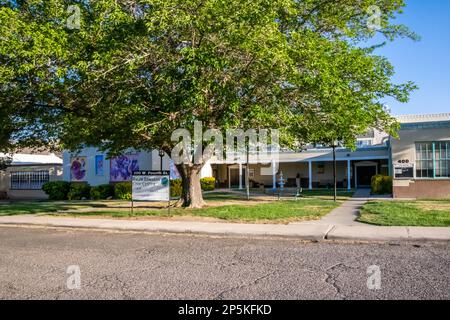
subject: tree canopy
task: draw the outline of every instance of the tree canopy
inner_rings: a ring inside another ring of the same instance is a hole
[[[347,146],[354,146],[356,134],[364,134],[368,128],[375,128],[395,134],[396,122],[383,108],[383,99],[389,96],[406,103],[410,91],[415,88],[413,83],[396,84],[392,82],[393,66],[383,57],[376,55],[376,47],[364,47],[365,41],[379,33],[389,41],[399,37],[417,37],[405,27],[391,23],[405,4],[402,0],[119,0],[74,1],[55,0],[2,1],[0,11],[0,125],[0,143],[1,147],[59,144],[64,148],[77,149],[84,145],[94,145],[115,154],[128,148],[145,149],[161,148],[168,151],[174,146],[169,137],[176,128],[193,129],[194,121],[202,121],[204,129],[251,128],[275,128],[280,130],[282,145],[295,148],[309,141],[322,139],[331,131],[323,129],[339,126],[340,137]],[[378,29],[367,27],[373,5],[379,9]],[[69,5],[76,5],[80,13],[79,28],[68,28],[68,20],[73,20],[77,10],[68,10]],[[192,165],[181,169],[187,177],[193,169],[197,174],[200,167]],[[193,184],[186,179],[185,190]]]

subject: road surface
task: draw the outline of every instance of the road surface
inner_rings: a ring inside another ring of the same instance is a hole
[[[220,238],[193,236],[137,234],[57,229],[0,227],[0,299],[7,299],[450,299],[450,244],[399,245],[379,244],[311,243],[292,240],[268,239]]]

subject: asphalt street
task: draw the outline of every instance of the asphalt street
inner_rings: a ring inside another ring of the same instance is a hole
[[[7,299],[450,299],[450,244],[397,244],[317,243],[280,239],[256,239],[126,233],[57,229],[0,227],[0,299]]]

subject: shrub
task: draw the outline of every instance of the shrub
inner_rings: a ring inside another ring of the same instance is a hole
[[[129,180],[128,182],[122,182],[115,184],[114,189],[114,195],[116,199],[127,200],[131,200],[132,198],[132,184]]]
[[[170,196],[173,197],[180,197],[182,193],[182,180],[180,179],[174,179],[170,181]]]
[[[70,184],[70,188],[69,192],[67,196],[69,200],[76,200],[89,199],[90,197],[90,190],[91,188],[89,184],[85,183],[75,183],[75,182]]]
[[[46,183],[42,186],[42,190],[49,196],[49,200],[66,200],[68,199],[68,195],[70,188],[70,183],[65,181],[52,181]]]
[[[102,184],[104,185],[94,186],[96,187],[91,187],[90,194],[90,198],[93,200],[106,199],[110,197],[114,196],[114,188],[112,185],[108,184]]]
[[[182,193],[182,180],[180,179],[172,179],[171,182],[170,189],[170,193],[171,197],[180,197]],[[208,178],[204,178],[200,179],[201,189],[204,191],[210,191],[215,189],[215,178],[211,177],[206,177]]]
[[[372,177],[371,184],[372,194],[379,194],[377,195],[386,194],[392,194],[392,177],[388,176],[380,175],[376,175]]]
[[[206,177],[201,179],[200,178],[201,188],[204,191],[211,191],[215,189],[215,178],[213,177]]]
[[[382,189],[384,194],[392,194],[393,192],[393,178],[390,176],[385,176],[384,179],[383,189]]]

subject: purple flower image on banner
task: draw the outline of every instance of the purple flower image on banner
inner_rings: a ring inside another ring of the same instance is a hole
[[[71,159],[71,180],[74,181],[84,181],[84,180],[86,176],[86,157],[76,157]]]
[[[138,171],[139,169],[138,158],[138,154],[133,154],[129,155],[123,155],[111,158],[110,163],[110,181],[115,182],[127,181],[131,181],[132,173],[134,171]]]

